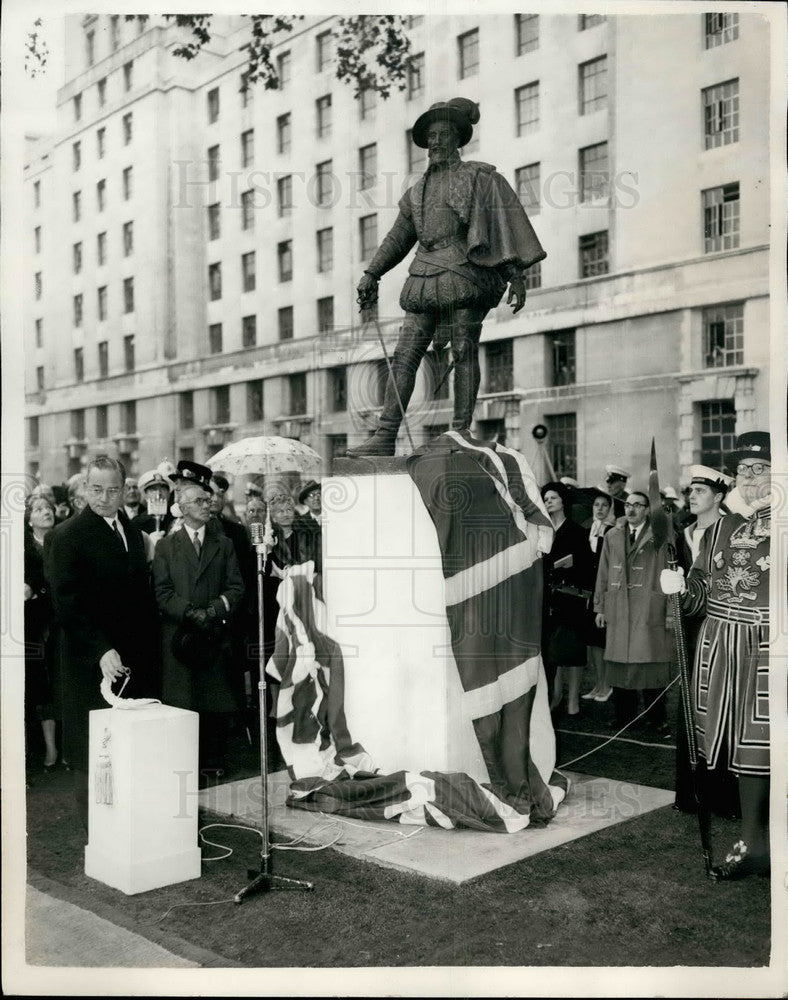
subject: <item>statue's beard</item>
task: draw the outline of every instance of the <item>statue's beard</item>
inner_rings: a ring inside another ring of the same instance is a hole
[[[456,150],[449,148],[435,148],[428,151],[430,163],[436,164],[448,162],[453,156]]]

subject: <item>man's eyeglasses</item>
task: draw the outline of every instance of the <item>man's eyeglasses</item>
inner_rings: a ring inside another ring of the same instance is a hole
[[[645,508],[647,505],[641,502],[624,502],[624,509],[631,508],[629,509],[641,508]]]
[[[765,471],[769,470],[771,465],[756,462],[750,465],[743,463],[739,464],[736,469],[737,474],[747,477],[759,476]]]
[[[87,486],[87,491],[90,496],[96,498],[106,495],[109,499],[115,499],[119,497],[123,491],[123,488],[113,487],[106,489],[96,485]]]
[[[208,506],[210,503],[210,499],[205,497],[199,497],[188,501],[184,501],[184,504],[187,505]]]

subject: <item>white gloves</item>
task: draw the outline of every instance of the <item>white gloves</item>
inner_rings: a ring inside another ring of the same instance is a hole
[[[683,568],[675,570],[665,569],[661,571],[660,578],[660,586],[663,593],[667,595],[682,594],[687,590]]]

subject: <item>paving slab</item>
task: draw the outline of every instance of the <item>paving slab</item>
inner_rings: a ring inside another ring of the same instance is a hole
[[[269,776],[269,822],[272,833],[288,838],[303,837],[306,844],[328,844],[339,836],[332,848],[359,859],[459,884],[489,872],[670,804],[674,798],[673,791],[565,771],[571,782],[570,791],[551,823],[544,827],[527,828],[517,834],[501,834],[462,830],[448,831],[431,827],[410,827],[394,823],[357,821],[290,808],[285,805],[288,785],[287,772]],[[257,778],[220,785],[200,792],[200,806],[250,825],[260,824],[261,779]]]
[[[130,931],[72,903],[56,898],[28,885],[26,893],[25,926],[26,947],[25,952],[27,964],[37,966],[74,967],[191,968],[200,967],[198,963],[175,954],[135,932]]]

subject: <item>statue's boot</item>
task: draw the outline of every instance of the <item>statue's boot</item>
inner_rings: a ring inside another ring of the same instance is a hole
[[[454,387],[454,410],[452,429],[461,431],[470,429],[480,384],[480,370],[478,358],[478,338],[481,332],[481,324],[469,324],[467,329],[461,327],[460,334],[466,335],[457,338],[455,350]]]
[[[347,449],[346,454],[348,458],[358,458],[372,456],[393,456],[395,452],[396,438],[396,431],[392,433],[379,427],[373,435],[365,442],[360,445]]]
[[[419,359],[414,360],[395,351],[392,367],[386,386],[383,407],[376,431],[368,440],[360,445],[347,449],[346,456],[351,458],[373,456],[393,456],[395,452],[396,440],[402,417],[402,410],[407,409],[414,388]]]

